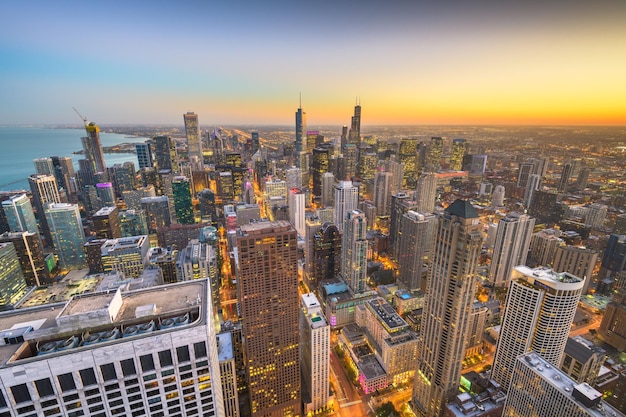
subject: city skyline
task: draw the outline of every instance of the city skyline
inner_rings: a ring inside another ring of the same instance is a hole
[[[206,124],[270,124],[291,125],[302,93],[302,105],[310,125],[350,125],[351,107],[358,102],[363,106],[363,125],[494,124],[563,125],[626,125],[626,113],[622,99],[626,92],[625,26],[626,4],[605,0],[598,2],[565,2],[505,4],[487,1],[443,5],[424,2],[365,2],[356,7],[324,1],[306,5],[283,2],[238,4],[145,5],[141,2],[126,5],[30,2],[28,8],[16,2],[0,6],[3,15],[10,17],[0,30],[0,51],[4,58],[0,68],[0,124],[53,123],[77,123],[73,105],[101,125],[119,123],[180,124],[180,114],[194,110]]]

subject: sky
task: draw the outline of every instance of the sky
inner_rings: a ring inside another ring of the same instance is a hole
[[[256,1],[46,1],[0,1],[0,124],[52,124],[81,123],[72,106],[98,124],[182,124],[182,114],[188,111],[198,112],[201,125],[293,125],[300,95],[309,126],[349,124],[357,98],[362,106],[362,124],[517,124],[540,125],[626,125],[626,0],[487,1],[360,0]]]

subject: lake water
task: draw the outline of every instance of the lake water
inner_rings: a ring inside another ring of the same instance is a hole
[[[78,168],[78,160],[84,159],[84,155],[76,155],[71,153],[82,150],[81,137],[87,136],[84,129],[60,129],[25,127],[0,127],[0,190],[29,189],[27,179],[32,174],[36,173],[33,160],[37,158],[55,156],[72,157],[76,171]],[[112,146],[124,143],[144,142],[146,138],[133,137],[129,138],[121,134],[99,132],[102,146]],[[134,163],[138,170],[138,162],[135,154],[104,154],[105,160],[107,166],[129,161]]]

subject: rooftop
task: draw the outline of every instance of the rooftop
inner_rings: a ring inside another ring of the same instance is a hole
[[[231,332],[226,332],[222,333],[219,333],[216,335],[217,339],[218,357],[218,361],[221,362],[233,359],[234,357],[233,351],[232,336]]]
[[[469,201],[465,200],[458,199],[445,209],[445,213],[466,219],[473,218],[479,218],[478,214]]]
[[[407,324],[390,304],[381,297],[377,297],[367,302],[368,306],[376,315],[379,321],[381,321],[389,331],[396,331],[409,325]]]

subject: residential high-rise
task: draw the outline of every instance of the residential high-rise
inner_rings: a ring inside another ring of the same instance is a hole
[[[391,197],[392,195],[391,190],[393,178],[393,174],[389,172],[380,171],[375,173],[374,182],[374,204],[377,209],[377,215],[382,216],[387,216],[390,214],[391,206]]]
[[[135,143],[137,157],[139,166],[139,170],[140,169],[153,166],[152,149],[152,141],[148,140],[143,143]]]
[[[502,416],[507,417],[563,416],[574,417],[585,417],[624,416],[620,412],[602,400],[602,394],[586,383],[577,383],[555,367],[551,362],[546,360],[534,352],[528,352],[514,359],[514,368],[511,388],[508,392]]]
[[[77,191],[77,187],[72,158],[68,157],[63,157],[53,156],[51,157],[54,167],[54,174],[57,180],[57,185],[63,188],[70,194],[75,194]]]
[[[567,272],[572,275],[585,279],[582,291],[582,295],[587,294],[592,278],[593,271],[597,262],[599,253],[592,249],[588,249],[584,247],[570,246],[563,245],[556,248],[555,256],[552,269],[556,272]]]
[[[400,232],[398,253],[397,257],[399,273],[399,279],[411,290],[426,289],[428,267],[430,260],[431,245],[436,223],[436,216],[430,213],[421,214],[414,211],[409,211],[402,216],[400,224]]]
[[[589,205],[587,214],[585,218],[585,225],[589,226],[593,228],[601,228],[604,224],[608,208],[606,205],[601,204],[597,203],[592,203],[594,204]]]
[[[147,255],[150,245],[148,236],[144,235],[142,236],[135,236],[116,239],[107,239],[101,246],[101,253],[103,268],[105,272],[116,270],[123,273],[125,277],[132,278],[138,278],[142,273],[148,261]]]
[[[453,139],[452,144],[450,160],[450,170],[456,171],[460,171],[462,168],[463,156],[467,153],[468,147],[468,142],[464,139]]]
[[[32,415],[82,415],[95,417],[143,415],[147,416],[170,415],[186,416],[209,415],[224,417],[224,408],[209,287],[205,279],[127,292],[119,290],[85,294],[53,309],[48,306],[27,308],[0,315],[0,329],[9,329],[16,324],[13,335],[3,347],[11,362],[4,361],[0,367],[0,387],[4,395],[0,411],[6,415],[21,415],[26,406]],[[34,374],[29,369],[38,369]]]
[[[10,232],[23,232],[38,233],[37,223],[30,200],[25,194],[11,196],[9,199],[2,201],[2,209],[4,213]]]
[[[216,317],[220,309],[220,295],[219,290],[221,286],[221,271],[219,271],[217,254],[215,248],[210,244],[201,242],[196,239],[190,241],[186,248],[179,251],[176,263],[177,275],[179,281],[185,281],[208,278],[211,286],[213,312]]]
[[[534,168],[534,164],[530,163],[520,163],[519,165],[517,183],[517,187],[527,187],[529,179],[532,174]]]
[[[507,286],[510,279],[513,268],[518,265],[525,265],[535,222],[535,219],[525,214],[521,214],[513,212],[509,214],[498,222],[496,237],[489,273],[489,279],[491,283],[497,286]]]
[[[321,207],[329,207],[333,206],[334,198],[334,192],[333,187],[335,180],[334,176],[331,172],[327,172],[322,174],[321,181],[321,198],[320,203]]]
[[[297,232],[286,220],[276,222],[260,222],[241,226],[237,241],[239,257],[237,290],[241,313],[244,338],[244,359],[246,366],[246,375],[252,417],[269,416],[295,416],[301,414],[301,385],[298,323],[299,307],[297,263]]]
[[[188,178],[184,176],[176,176],[172,181],[172,187],[174,206],[177,221],[181,224],[193,224],[195,221],[193,211],[191,189],[191,184]]]
[[[492,207],[500,207],[504,205],[505,191],[505,190],[504,186],[500,185],[496,185],[492,194]]]
[[[175,143],[169,136],[157,136],[153,138],[154,150],[156,164],[159,170],[168,169],[174,172],[178,172],[178,165],[176,148]]]
[[[531,174],[527,182],[527,183],[524,195],[524,201],[526,207],[530,207],[534,193],[534,192],[538,190],[541,183],[541,177],[536,174]]]
[[[314,412],[327,406],[329,398],[330,350],[330,327],[323,314],[321,304],[312,292],[301,295],[301,305],[299,321],[300,327],[300,344],[301,370],[303,378],[302,396],[305,407],[305,412]]]
[[[99,173],[106,173],[106,167],[100,137],[100,128],[93,122],[85,124],[87,136],[81,138],[85,157],[85,159],[88,163],[90,173],[89,174],[94,176]],[[96,185],[94,183],[88,185]]]
[[[47,157],[37,158],[33,160],[35,168],[35,172],[38,174],[51,175],[55,175],[54,167],[52,159]]]
[[[597,379],[602,366],[607,358],[606,351],[598,346],[594,345],[593,341],[586,339],[581,336],[569,337],[565,347],[563,358],[560,365],[560,369],[573,379],[579,383],[585,382],[591,385],[595,385]]]
[[[409,194],[402,192],[400,192],[391,196],[391,210],[389,232],[390,240],[389,245],[392,258],[397,260],[398,256],[399,240],[401,232],[400,228],[402,216],[410,210],[417,211],[417,203],[410,198]]]
[[[367,266],[367,246],[368,244],[366,239],[367,221],[363,212],[359,210],[354,210],[347,213],[344,228],[342,242],[342,265],[341,272],[345,281],[352,289],[356,293],[360,293],[366,290]]]
[[[108,206],[102,208],[92,216],[94,227],[93,226],[97,238],[115,239],[122,237],[121,228],[117,207],[113,206]]]
[[[469,319],[474,300],[475,275],[482,244],[482,229],[477,212],[468,201],[456,200],[439,215],[434,240],[431,270],[427,285],[422,317],[421,334],[412,399],[412,408],[417,415],[430,417],[441,416],[446,402],[454,398],[458,391],[469,323]]]
[[[505,311],[493,363],[492,376],[505,390],[509,391],[516,357],[530,350],[536,352],[555,367],[560,366],[561,360],[584,283],[582,279],[567,273],[556,273],[548,268],[531,268],[524,266],[519,266],[514,269],[507,297]]]
[[[416,205],[416,211],[423,213],[433,213],[437,195],[437,182],[435,174],[431,172],[424,173],[417,178],[417,183],[415,199]]]
[[[25,295],[28,287],[21,268],[18,256],[15,250],[13,243],[9,242],[0,243],[0,311],[10,309]]]
[[[562,233],[560,230],[552,229],[545,229],[531,235],[529,256],[528,257],[528,266],[552,266],[555,256],[557,248],[566,244],[564,240],[560,238]]]
[[[42,233],[46,241],[46,245],[50,246],[52,244],[51,237],[45,214],[45,207],[47,203],[61,203],[61,201],[55,177],[51,175],[37,174],[35,175],[31,175],[28,179],[29,184],[32,194],[37,216]]]
[[[443,156],[443,138],[439,137],[432,137],[430,143],[429,147],[428,164],[430,168],[430,171],[438,171],[441,167],[441,160]]]
[[[306,196],[304,192],[297,188],[293,188],[289,190],[288,199],[289,220],[301,237],[305,237],[305,212]]]
[[[49,203],[46,207],[45,214],[50,230],[55,250],[58,256],[61,268],[66,269],[79,269],[84,268],[86,264],[85,255],[83,247],[85,239],[83,228],[78,205],[63,203]]]
[[[141,204],[142,208],[145,213],[149,231],[151,233],[155,233],[159,228],[171,225],[171,221],[169,204],[169,200],[167,196],[160,196],[158,197],[145,197],[141,199]]]
[[[188,112],[184,114],[184,120],[187,142],[187,147],[189,162],[193,170],[203,170],[203,156],[201,134],[200,127],[198,119],[198,115],[192,112]]]
[[[343,233],[345,220],[348,213],[358,208],[358,196],[359,192],[358,188],[353,185],[352,181],[339,181],[339,183],[334,186],[334,222],[340,232]]]
[[[16,252],[19,259],[24,277],[28,286],[39,286],[47,284],[50,279],[50,275],[43,252],[42,245],[39,234],[27,232],[5,232],[0,237],[0,242],[9,242],[13,243]]]
[[[561,177],[558,184],[557,191],[562,192],[567,191],[568,185],[569,187],[569,182],[573,171],[573,167],[572,164],[568,163],[564,165],[561,173]]]

